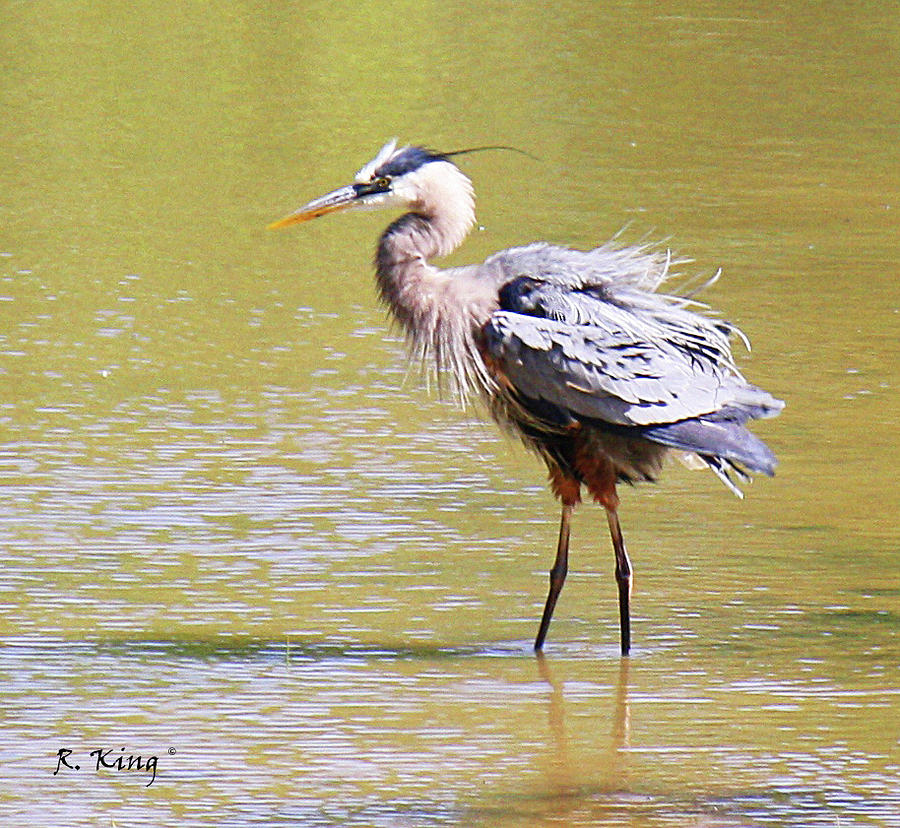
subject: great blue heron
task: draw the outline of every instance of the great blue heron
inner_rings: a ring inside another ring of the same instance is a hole
[[[667,451],[675,449],[709,467],[739,497],[732,475],[745,481],[749,471],[772,475],[777,461],[767,446],[744,427],[747,420],[777,415],[784,403],[744,380],[731,357],[730,336],[742,334],[731,324],[691,310],[691,299],[656,293],[669,274],[670,256],[643,246],[604,245],[586,252],[540,242],[495,253],[482,264],[439,270],[428,261],[457,249],[475,222],[473,185],[446,154],[390,141],[357,173],[355,183],[331,191],[270,226],[283,227],[348,208],[398,207],[408,210],[389,225],[380,238],[375,259],[376,279],[381,297],[405,331],[412,356],[430,359],[461,395],[476,393],[485,399],[495,420],[513,431],[546,462],[553,491],[562,504],[561,525],[549,591],[534,646],[540,651],[566,575],[571,518],[583,487],[605,508],[614,550],[623,656],[629,654],[632,570],[619,523],[616,483],[655,480]]]

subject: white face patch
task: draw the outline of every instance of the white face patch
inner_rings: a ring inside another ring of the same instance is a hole
[[[399,207],[404,207],[408,204],[403,198],[393,191],[383,193],[379,193],[365,196],[357,201],[354,206],[363,210],[388,208],[396,206]]]
[[[392,183],[392,192],[396,195],[398,199],[406,203],[411,203],[417,200],[423,191],[423,186],[428,179],[427,173],[423,173],[423,167],[422,169],[407,173],[394,179]]]

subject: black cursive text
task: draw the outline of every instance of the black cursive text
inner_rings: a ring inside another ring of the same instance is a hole
[[[150,787],[156,779],[158,757],[154,755],[145,758],[141,755],[125,755],[125,748],[121,747],[118,753],[112,748],[106,749],[98,748],[89,752],[88,756],[92,761],[95,771],[99,772],[106,769],[118,771],[137,772],[143,772],[151,776],[145,787]],[[60,748],[57,753],[57,766],[52,775],[58,775],[61,770],[80,771],[82,766],[74,760],[72,749]],[[170,749],[170,753],[174,753],[174,749]]]

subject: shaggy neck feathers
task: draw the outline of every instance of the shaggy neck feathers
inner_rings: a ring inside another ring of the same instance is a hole
[[[410,211],[391,223],[381,236],[375,259],[377,284],[382,299],[403,328],[413,353],[421,358],[432,357],[440,376],[446,368],[456,392],[461,396],[474,386],[484,387],[487,375],[476,344],[477,333],[495,307],[496,300],[488,291],[479,290],[465,268],[442,271],[428,263],[431,258],[447,255],[460,245],[475,221],[474,195],[470,181],[452,163],[440,161],[426,164],[416,173],[410,187],[415,189],[416,199],[409,202]]]

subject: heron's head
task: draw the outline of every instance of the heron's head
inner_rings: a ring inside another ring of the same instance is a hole
[[[391,207],[409,209],[428,214],[439,208],[445,209],[454,196],[465,201],[472,211],[473,197],[470,182],[449,159],[447,155],[415,146],[397,147],[396,140],[391,140],[380,149],[375,158],[362,167],[356,175],[354,183],[339,188],[310,202],[299,209],[269,226],[274,229],[306,221],[329,213],[351,208],[372,209]]]

